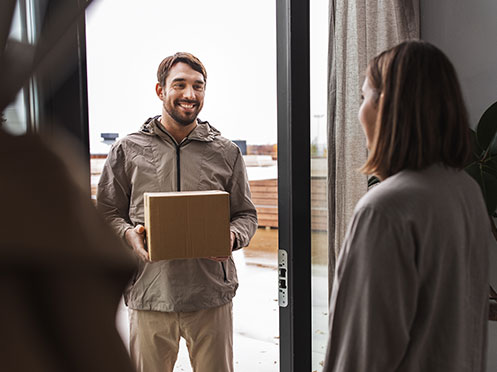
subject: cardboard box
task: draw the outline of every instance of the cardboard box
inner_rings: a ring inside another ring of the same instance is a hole
[[[231,255],[230,231],[229,227],[230,223],[229,194],[223,191],[187,191],[182,192],[144,193],[145,223],[147,234],[147,244],[150,257],[152,261],[171,259],[196,258],[214,256],[227,256]]]

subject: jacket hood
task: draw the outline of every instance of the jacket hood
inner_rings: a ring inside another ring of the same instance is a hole
[[[187,136],[187,139],[207,142],[211,142],[217,137],[221,135],[220,131],[215,128],[206,121],[204,121],[197,119],[198,124],[196,128]],[[143,134],[151,136],[156,135],[163,137],[173,138],[162,125],[160,122],[160,116],[155,116],[155,117],[147,119],[140,129],[139,132]]]

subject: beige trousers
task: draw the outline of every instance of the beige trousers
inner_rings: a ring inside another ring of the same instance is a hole
[[[191,312],[164,312],[135,310],[129,309],[130,327],[130,351],[131,357],[138,372],[172,372],[178,355],[180,336],[185,339],[188,348],[190,359],[194,372],[233,372],[233,352],[232,301],[222,306]]]

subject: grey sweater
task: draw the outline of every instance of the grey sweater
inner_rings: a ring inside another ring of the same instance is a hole
[[[414,372],[469,372],[484,371],[488,309],[488,249],[491,242],[491,232],[487,213],[478,185],[465,172],[434,165],[422,171],[401,171],[368,192],[357,205],[338,261],[330,306],[330,334],[324,372],[387,372],[391,371]]]

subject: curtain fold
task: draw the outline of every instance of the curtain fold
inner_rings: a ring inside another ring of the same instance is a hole
[[[356,203],[367,190],[367,177],[357,171],[367,159],[366,141],[358,119],[358,112],[360,104],[360,91],[364,77],[364,71],[370,59],[382,51],[408,39],[419,38],[419,0],[330,0],[329,32],[328,111],[328,163],[329,175],[328,179],[329,227],[329,290],[331,291],[337,257]]]

